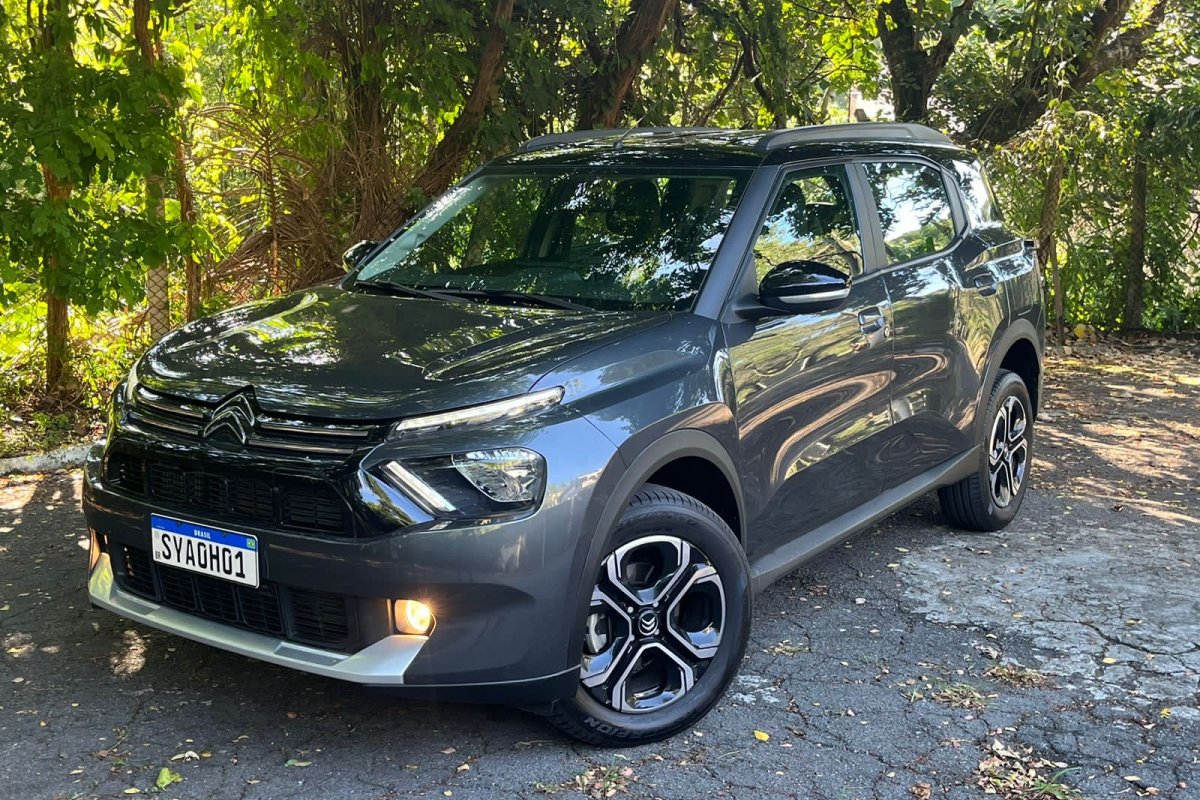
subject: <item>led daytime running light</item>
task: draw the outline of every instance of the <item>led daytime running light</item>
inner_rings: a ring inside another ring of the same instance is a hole
[[[458,426],[483,424],[522,416],[558,404],[564,395],[563,387],[552,388],[471,407],[401,420],[392,427],[391,436],[395,439],[417,432],[435,431]]]

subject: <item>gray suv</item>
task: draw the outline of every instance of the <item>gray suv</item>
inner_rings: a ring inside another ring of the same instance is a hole
[[[541,137],[475,172],[385,241],[360,243],[346,252],[348,275],[339,282],[217,313],[164,337],[140,359],[113,397],[107,437],[87,461],[84,506],[91,535],[91,602],[129,619],[256,659],[412,696],[511,704],[538,711],[571,736],[602,746],[654,741],[689,727],[713,706],[733,677],[747,647],[753,594],[819,553],[934,488],[952,525],[994,531],[1013,519],[1027,490],[1044,341],[1043,286],[1031,244],[1005,228],[977,159],[930,128],[897,124],[858,124],[766,132],[674,129],[581,132]]]

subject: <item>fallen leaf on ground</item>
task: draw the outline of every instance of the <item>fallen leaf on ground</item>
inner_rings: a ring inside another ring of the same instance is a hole
[[[181,774],[173,771],[166,767],[162,767],[157,776],[155,783],[155,787],[160,791],[164,790],[169,786],[175,783],[182,782],[183,778]]]
[[[754,735],[757,740],[764,742],[770,740],[770,735],[764,731],[758,730],[754,730]]]
[[[285,763],[285,767],[296,767],[301,768],[311,766],[313,762],[305,760],[301,760],[290,758]]]

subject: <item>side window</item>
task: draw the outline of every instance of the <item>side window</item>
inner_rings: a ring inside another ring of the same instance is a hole
[[[955,235],[955,231],[950,204],[942,174],[938,170],[920,163],[864,163],[865,170],[878,209],[885,248],[890,264],[906,262],[939,252],[949,246]]]
[[[851,201],[844,167],[831,167],[794,173],[790,175],[774,200],[754,247],[756,275],[759,282],[773,268],[784,262],[803,260],[822,262],[852,277],[862,271],[862,247],[858,224]]]
[[[965,200],[967,214],[973,227],[979,228],[1000,225],[1003,221],[991,187],[978,161],[955,161],[954,165]]]

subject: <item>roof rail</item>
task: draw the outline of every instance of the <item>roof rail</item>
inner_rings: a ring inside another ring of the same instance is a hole
[[[518,148],[519,152],[528,152],[555,146],[582,142],[595,139],[618,137],[625,139],[631,136],[639,137],[646,136],[693,134],[716,132],[722,129],[709,127],[634,127],[627,128],[589,129],[541,135],[528,140]]]
[[[810,126],[767,133],[758,139],[754,148],[759,151],[771,151],[789,146],[813,142],[823,142],[845,140],[907,140],[942,144],[953,143],[945,134],[923,125],[908,123],[865,122]]]

